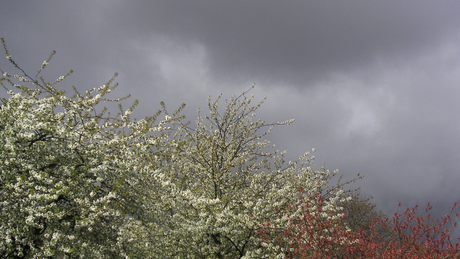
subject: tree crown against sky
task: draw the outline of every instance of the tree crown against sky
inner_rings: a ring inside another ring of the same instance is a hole
[[[282,256],[285,252],[282,247],[264,242],[256,233],[261,226],[253,223],[258,219],[269,219],[280,224],[290,221],[279,213],[302,196],[321,193],[327,197],[322,210],[340,213],[339,201],[343,198],[343,182],[329,186],[329,181],[338,174],[325,169],[315,170],[311,167],[313,159],[308,152],[295,161],[285,162],[284,153],[274,149],[265,138],[276,125],[288,125],[293,121],[269,123],[255,119],[255,112],[263,102],[255,105],[247,92],[224,101],[225,107],[219,107],[219,98],[208,103],[209,115],[200,114],[193,127],[180,114],[184,106],[169,114],[165,107],[151,116],[140,120],[129,118],[137,102],[124,111],[122,107],[114,117],[106,108],[96,109],[105,101],[121,102],[124,98],[107,99],[116,86],[113,78],[102,86],[89,90],[82,94],[75,88],[72,97],[57,87],[72,71],[50,83],[41,76],[55,52],[42,64],[37,74],[33,77],[19,67],[9,53],[2,39],[7,58],[20,74],[11,74],[2,70],[1,83],[8,97],[2,99],[0,114],[1,197],[2,203],[0,235],[2,239],[0,253],[4,257],[44,258],[49,257],[95,257],[107,258],[130,257],[246,258],[266,256]],[[165,119],[159,119],[162,112]]]
[[[126,110],[121,110],[114,118],[103,108],[96,113],[98,103],[105,101],[119,102],[122,98],[112,100],[105,98],[116,86],[111,79],[104,85],[81,94],[74,88],[75,94],[69,97],[65,91],[54,86],[70,75],[72,71],[51,83],[39,76],[41,72],[47,65],[54,53],[44,62],[35,77],[30,76],[15,63],[4,45],[6,57],[21,74],[10,74],[2,70],[1,84],[9,97],[1,100],[1,180],[1,192],[2,208],[0,234],[1,238],[0,253],[3,257],[43,258],[56,256],[85,257],[97,256],[115,258],[130,254],[142,256],[140,252],[132,250],[128,240],[123,235],[123,231],[131,226],[129,223],[145,216],[142,206],[146,191],[156,187],[147,173],[154,168],[154,163],[148,163],[157,152],[156,147],[163,146],[167,133],[162,126],[173,119],[172,115],[156,124],[160,112],[139,121],[129,120],[136,103]],[[163,134],[146,134],[159,132]]]

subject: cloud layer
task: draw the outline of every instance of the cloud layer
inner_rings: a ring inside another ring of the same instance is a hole
[[[266,103],[259,115],[267,121],[297,119],[293,126],[277,129],[271,140],[281,149],[287,149],[292,159],[315,146],[318,167],[325,163],[327,168],[338,169],[349,178],[359,173],[368,175],[359,184],[365,192],[374,196],[381,209],[392,211],[401,200],[408,206],[431,202],[445,211],[460,198],[459,180],[460,158],[460,109],[458,103],[460,96],[460,21],[458,1],[289,1],[135,1],[82,1],[66,3],[59,1],[18,1],[5,2],[0,12],[0,32],[7,42],[12,56],[28,71],[35,71],[54,48],[58,53],[45,76],[57,77],[72,68],[76,72],[64,87],[73,85],[85,90],[102,84],[115,72],[119,73],[120,95],[130,93],[142,102],[137,113],[140,117],[157,110],[159,101],[164,100],[172,110],[183,102],[189,104],[186,113],[192,120],[197,107],[205,107],[207,96],[223,92],[227,96],[240,93],[256,83],[255,95],[260,98],[268,96]],[[0,68],[9,67],[5,60],[0,60]]]

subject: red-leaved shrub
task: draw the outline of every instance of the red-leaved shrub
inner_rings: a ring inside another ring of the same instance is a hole
[[[440,218],[433,219],[430,214],[432,207],[429,203],[422,215],[416,217],[417,206],[411,209],[407,209],[401,214],[396,212],[392,219],[383,217],[375,218],[369,227],[370,231],[357,230],[352,233],[343,222],[344,215],[338,212],[325,207],[325,197],[319,193],[304,198],[300,198],[298,203],[280,211],[280,218],[285,217],[291,218],[287,224],[279,224],[267,221],[263,222],[258,232],[264,242],[280,246],[285,252],[287,259],[324,258],[371,258],[406,259],[460,258],[460,246],[458,242],[453,242],[450,235],[452,230],[457,227],[457,223],[453,221],[452,215],[459,218],[459,213],[454,213],[457,203],[452,206],[450,213]],[[301,214],[297,213],[300,208]]]

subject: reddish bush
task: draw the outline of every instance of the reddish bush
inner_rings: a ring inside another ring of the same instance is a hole
[[[365,235],[362,231],[357,232],[358,241],[356,244],[346,247],[350,255],[356,255],[352,258],[420,258],[460,258],[460,246],[458,242],[452,243],[450,233],[457,226],[457,222],[452,222],[452,215],[453,211],[457,206],[456,202],[452,207],[450,213],[440,218],[436,219],[431,218],[430,212],[432,209],[432,205],[428,204],[423,215],[415,217],[418,206],[411,209],[406,209],[403,214],[396,212],[391,220],[387,218],[377,218],[371,225],[372,230],[378,226],[390,230],[392,234],[386,238],[373,232],[369,235]],[[459,217],[459,213],[455,213],[455,217]]]
[[[278,245],[285,251],[286,257],[290,259],[323,258],[405,258],[409,259],[422,258],[460,258],[460,246],[458,242],[452,243],[450,233],[458,224],[453,222],[452,213],[457,206],[456,202],[452,207],[450,213],[443,217],[436,219],[431,218],[432,205],[428,204],[423,215],[416,217],[417,206],[411,209],[407,209],[401,214],[396,212],[391,219],[383,217],[379,217],[373,220],[369,227],[370,231],[358,230],[351,232],[343,221],[343,216],[338,212],[324,207],[325,196],[317,194],[310,196],[307,200],[299,199],[299,203],[281,211],[280,218],[286,217],[290,218],[287,224],[282,225],[271,222],[262,222],[262,228],[257,232],[265,242]],[[459,217],[459,213],[455,213],[454,217]],[[301,214],[296,213],[300,208]]]

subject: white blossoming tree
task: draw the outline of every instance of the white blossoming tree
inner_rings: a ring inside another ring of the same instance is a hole
[[[253,223],[268,220],[287,225],[289,219],[280,217],[280,210],[298,202],[299,196],[323,193],[328,199],[322,209],[326,215],[328,211],[339,211],[337,204],[343,196],[342,183],[327,187],[328,182],[337,172],[332,173],[324,169],[314,171],[311,167],[312,161],[308,152],[296,161],[285,163],[284,152],[276,151],[265,138],[276,125],[289,125],[292,121],[269,124],[255,118],[255,112],[264,101],[252,106],[253,97],[245,93],[235,96],[225,101],[225,108],[220,108],[218,104],[219,98],[215,101],[208,100],[209,115],[199,115],[193,128],[190,124],[174,125],[177,130],[171,149],[167,152],[168,158],[159,160],[162,164],[158,171],[169,184],[169,196],[163,196],[162,211],[164,220],[158,225],[151,226],[156,237],[148,237],[145,231],[143,240],[150,240],[150,247],[155,254],[162,254],[169,258],[269,258],[281,256],[286,252],[274,242],[263,242],[257,232],[262,225]],[[293,217],[302,211],[293,212]]]
[[[49,83],[39,76],[55,52],[44,62],[36,77],[31,77],[20,68],[10,56],[2,39],[7,57],[20,74],[13,75],[1,70],[3,76],[0,82],[9,98],[2,98],[0,112],[0,258],[123,258],[129,256],[136,258],[146,257],[142,250],[136,249],[124,235],[133,226],[138,226],[141,219],[148,219],[143,210],[143,198],[158,185],[145,176],[155,168],[154,157],[159,146],[166,145],[167,133],[164,128],[168,120],[173,120],[172,116],[158,124],[154,124],[159,112],[142,120],[132,121],[128,118],[136,103],[126,111],[122,111],[113,118],[103,108],[97,113],[96,108],[117,85],[112,86],[113,79],[103,86],[88,91],[83,95],[77,91],[69,98],[64,91],[56,89],[55,84],[61,81],[71,73],[59,78],[53,83]]]
[[[105,99],[114,88],[113,77],[107,84],[80,94],[74,87],[75,95],[69,96],[54,85],[68,77],[71,72],[51,83],[40,77],[40,73],[47,65],[54,53],[44,63],[35,77],[30,76],[17,65],[10,56],[2,39],[7,57],[20,74],[16,75],[2,71],[1,83],[8,97],[1,100],[0,121],[0,257],[5,258],[264,258],[283,257],[286,251],[274,241],[265,243],[257,232],[267,220],[282,225],[291,222],[281,211],[296,203],[300,197],[321,193],[327,197],[322,209],[324,217],[333,217],[327,211],[340,211],[339,201],[344,197],[341,183],[329,186],[329,182],[336,174],[325,169],[315,170],[311,168],[312,160],[308,152],[295,161],[286,163],[283,152],[275,150],[265,138],[276,125],[289,125],[292,121],[269,124],[255,118],[255,113],[263,101],[253,106],[253,97],[246,92],[225,101],[225,107],[219,107],[220,96],[214,101],[208,101],[209,115],[199,115],[194,125],[185,122],[179,114],[183,106],[170,115],[162,103],[165,120],[155,123],[161,112],[141,120],[131,120],[130,116],[136,104],[112,117],[104,108],[97,109],[102,101],[121,101]],[[279,233],[275,229],[266,235],[276,237]],[[294,217],[303,211],[293,211],[289,215]]]

